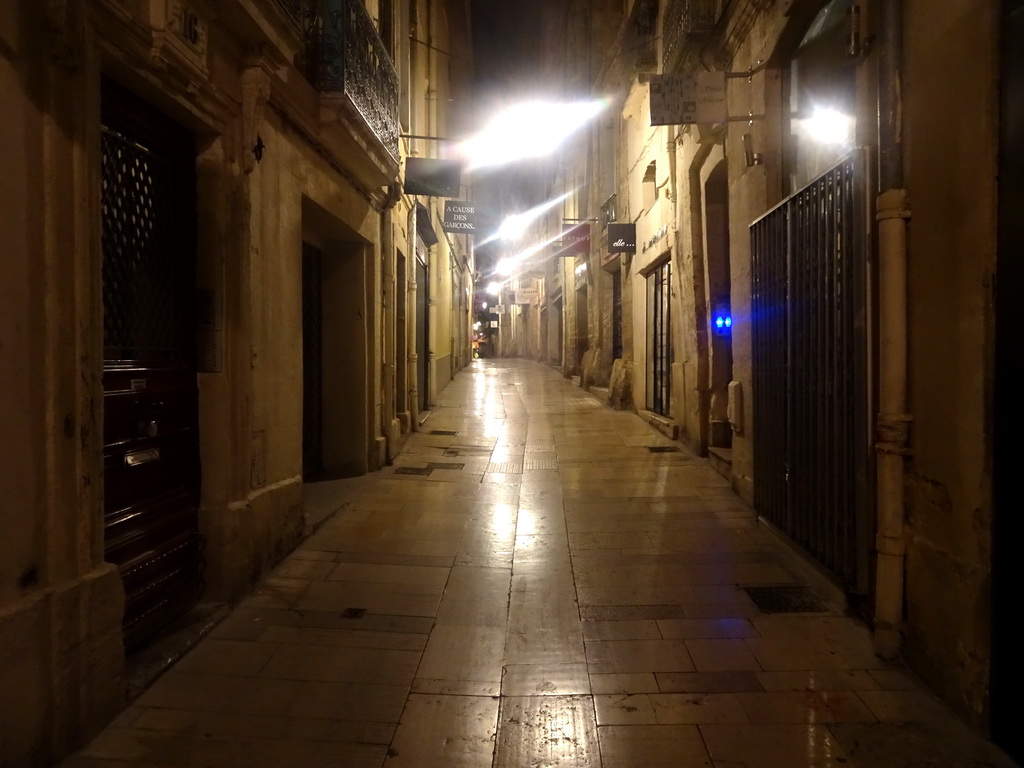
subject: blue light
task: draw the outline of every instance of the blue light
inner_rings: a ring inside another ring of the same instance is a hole
[[[716,327],[720,329],[725,325],[725,321],[723,317],[720,316],[716,318],[715,323]]]
[[[732,318],[730,317],[726,317],[724,323],[726,328],[731,328],[732,324]]]

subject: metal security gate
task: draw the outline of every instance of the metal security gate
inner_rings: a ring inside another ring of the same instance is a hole
[[[102,114],[102,237],[103,264],[105,558],[119,567],[126,594],[124,629],[126,647],[136,646],[197,601],[201,592],[201,540],[198,530],[199,471],[198,432],[198,397],[195,348],[195,153],[192,135],[112,83],[104,82]]]
[[[303,477],[307,480],[314,479],[323,471],[322,384],[323,309],[322,302],[322,252],[308,243],[303,243],[302,258],[302,286],[303,298],[302,311],[303,375],[303,429],[302,438],[303,460]]]
[[[870,246],[865,151],[857,151],[751,225],[752,265],[752,308],[755,505],[757,512],[797,543],[855,592],[866,593],[868,586],[868,557],[870,542],[870,404],[868,322],[868,250]]]
[[[667,260],[652,272],[649,278],[649,326],[650,330],[648,354],[649,406],[651,410],[660,415],[670,415],[671,369],[673,351],[671,333],[671,261]]]

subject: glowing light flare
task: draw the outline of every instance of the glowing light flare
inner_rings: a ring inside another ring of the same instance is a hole
[[[850,144],[853,139],[853,133],[856,119],[833,108],[817,106],[810,117],[798,121],[804,133],[813,140],[823,144]]]
[[[518,512],[518,506],[509,504],[498,503],[493,505],[490,522],[488,527],[490,532],[494,534],[497,539],[505,539],[514,538],[516,533]]]
[[[530,224],[537,220],[545,213],[560,204],[570,196],[568,192],[521,213],[510,215],[501,224],[496,234],[497,238],[517,240],[522,238]]]
[[[491,282],[485,289],[488,294],[496,296],[500,294],[502,288],[502,284],[498,282]]]
[[[490,166],[494,166],[550,154],[566,139],[599,114],[607,106],[604,100],[582,102],[562,103],[534,101],[512,106],[498,114],[480,132],[463,142],[458,148],[466,160],[468,170]]]

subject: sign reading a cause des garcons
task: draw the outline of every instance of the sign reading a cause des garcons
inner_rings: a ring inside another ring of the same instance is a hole
[[[476,203],[456,200],[446,200],[442,228],[445,232],[452,233],[475,234],[477,230],[477,212]]]

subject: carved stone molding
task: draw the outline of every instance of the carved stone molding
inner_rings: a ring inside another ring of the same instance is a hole
[[[75,71],[82,65],[86,45],[84,0],[46,0],[47,36],[47,44],[51,57],[61,66],[70,71]]]

